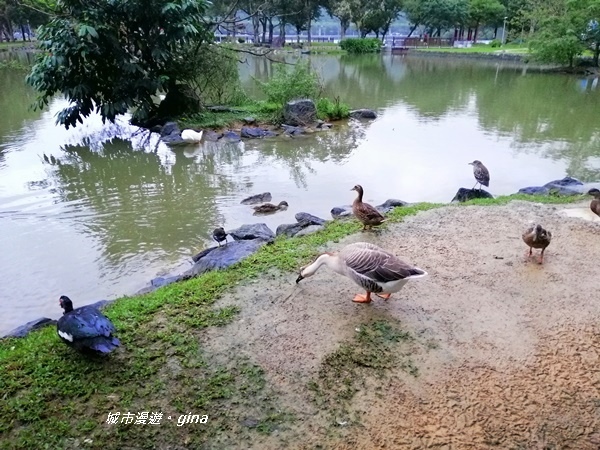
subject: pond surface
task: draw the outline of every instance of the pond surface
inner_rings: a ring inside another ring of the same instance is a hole
[[[460,186],[471,187],[474,183],[470,161],[480,158],[490,170],[492,194],[510,194],[527,185],[539,185],[567,175],[590,181],[600,179],[600,102],[595,80],[527,72],[523,68],[476,62],[386,55],[361,57],[312,57],[312,61],[322,74],[327,95],[337,95],[353,107],[376,108],[380,115],[376,121],[339,125],[332,131],[294,139],[279,138],[225,145],[209,143],[172,150],[158,141],[157,136],[128,125],[126,118],[105,127],[96,116],[69,132],[54,125],[54,114],[65,105],[62,99],[53,100],[48,111],[34,112],[29,107],[35,96],[23,83],[23,72],[0,70],[0,318],[0,334],[38,316],[59,317],[58,296],[68,295],[79,305],[135,292],[155,277],[190,267],[190,256],[208,245],[211,229],[220,225],[230,229],[245,223],[264,221],[274,229],[278,224],[294,222],[294,214],[302,210],[327,218],[332,207],[351,203],[355,195],[349,189],[360,182],[368,202],[379,203],[389,198],[417,201],[448,202]],[[239,204],[242,197],[270,190],[274,202],[289,201],[289,210],[257,219],[250,208]],[[272,69],[266,60],[249,60],[240,73],[249,91],[256,90],[253,78],[266,78]]]

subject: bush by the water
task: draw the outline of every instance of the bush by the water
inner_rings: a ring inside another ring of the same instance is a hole
[[[365,53],[380,52],[382,43],[378,38],[349,38],[341,41],[340,46],[342,50],[346,50],[348,53],[353,53],[358,54]]]
[[[501,47],[501,41],[495,39],[491,41],[489,45],[491,46],[489,47],[496,48]]]
[[[318,74],[311,68],[308,62],[295,64],[291,70],[290,66],[282,64],[277,66],[273,77],[268,82],[260,82],[260,86],[267,96],[268,102],[278,104],[282,106],[290,100],[303,98],[316,99],[322,90]]]
[[[349,117],[349,108],[347,104],[341,103],[339,97],[336,97],[333,101],[328,98],[320,98],[317,103],[317,114],[320,119],[327,120],[338,120],[343,119]]]

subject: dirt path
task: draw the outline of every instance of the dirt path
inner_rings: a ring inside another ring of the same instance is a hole
[[[378,244],[429,272],[430,277],[410,283],[387,302],[377,299],[369,305],[353,304],[350,298],[360,290],[349,280],[324,270],[295,286],[295,275],[267,276],[255,284],[241,287],[222,302],[242,305],[240,319],[203,337],[205,347],[218,360],[243,355],[263,368],[268,382],[276,392],[281,410],[293,414],[295,420],[273,433],[243,443],[230,441],[231,448],[335,448],[362,449],[380,448],[509,449],[600,449],[600,296],[597,290],[600,258],[600,223],[567,216],[564,210],[583,206],[548,206],[515,202],[503,207],[449,207],[422,213],[381,233],[363,233],[326,249],[361,240]],[[374,320],[398,324],[414,338],[402,351],[410,351],[411,362],[418,370],[418,376],[409,375],[405,367],[394,366],[382,377],[368,376],[360,382],[344,417],[332,416],[315,402],[309,385],[323,375],[323,365],[344,343],[352,345],[359,329]],[[526,259],[521,233],[531,220],[542,224],[554,234],[543,266]]]

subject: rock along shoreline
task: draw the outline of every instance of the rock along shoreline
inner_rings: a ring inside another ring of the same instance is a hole
[[[246,224],[226,232],[234,239],[225,245],[206,248],[191,258],[194,265],[182,273],[152,279],[148,285],[137,291],[134,295],[144,295],[167,285],[199,276],[209,271],[225,269],[255,253],[263,246],[272,243],[278,235],[293,238],[321,231],[329,221],[347,219],[353,217],[351,204],[333,207],[330,212],[333,219],[326,220],[306,212],[299,212],[295,214],[296,223],[280,224],[274,232],[264,223]],[[572,177],[566,177],[562,179],[550,181],[542,186],[530,186],[519,189],[517,194],[574,196],[586,193],[592,188],[600,188],[600,182],[584,183]],[[5,334],[0,338],[19,338],[27,336],[31,331],[56,324],[56,320],[44,317],[27,322]],[[495,198],[489,191],[474,189],[460,188],[449,204],[463,202],[479,198]],[[389,199],[375,207],[384,215],[395,208],[409,206],[409,203],[396,199]],[[272,197],[271,193],[266,192],[251,196],[241,201],[241,204],[254,204],[269,201]],[[97,301],[91,305],[102,308],[118,299]]]

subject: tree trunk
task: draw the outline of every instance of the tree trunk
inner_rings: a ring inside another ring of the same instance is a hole
[[[296,27],[297,35],[297,42],[299,45],[300,41],[300,37],[301,29],[298,27]]]
[[[597,67],[599,63],[600,51],[600,42],[597,42],[595,43],[593,61],[595,66]]]
[[[268,19],[269,25],[268,43],[272,44],[273,40],[274,29],[274,25],[271,18]]]
[[[311,29],[312,25],[312,17],[309,17],[308,21],[307,32],[307,37],[309,47],[311,45],[312,35]]]
[[[260,23],[257,17],[256,16],[252,18],[253,31],[253,35],[254,43],[256,44],[260,42]]]
[[[477,36],[478,28],[479,24],[476,24],[474,31],[473,38],[473,43],[475,44],[477,40]]]
[[[345,39],[346,35],[347,28],[349,27],[349,22],[346,20],[344,20],[340,19],[340,40],[341,40]]]
[[[407,34],[407,38],[411,37],[412,33],[415,31],[418,26],[418,24],[415,24],[411,29],[408,35]]]
[[[281,45],[284,46],[285,46],[286,37],[285,22],[283,22],[280,18],[279,27],[279,34],[281,41]]]
[[[259,20],[262,27],[262,43],[265,43],[266,39],[267,23],[267,19],[265,18]]]

